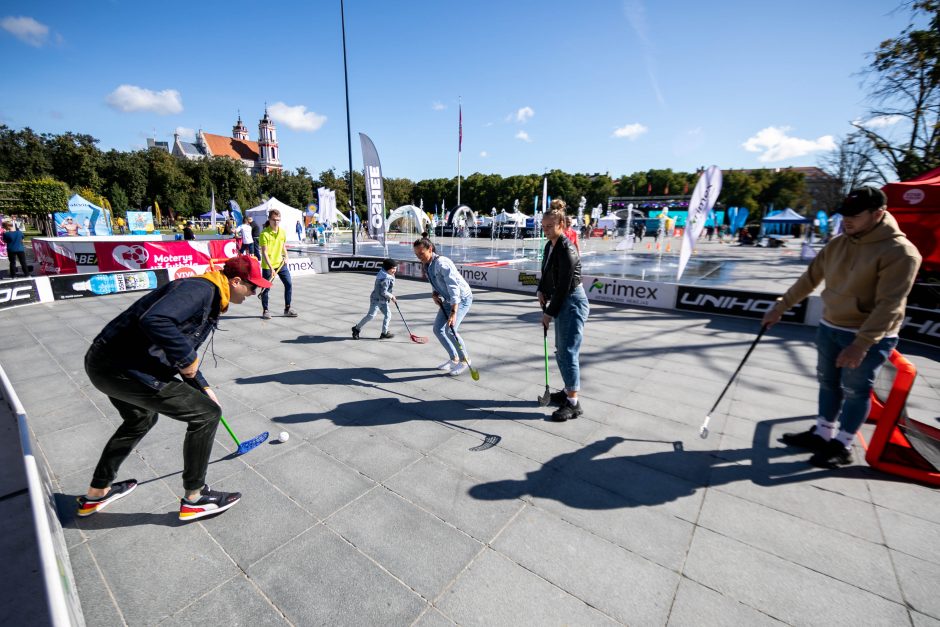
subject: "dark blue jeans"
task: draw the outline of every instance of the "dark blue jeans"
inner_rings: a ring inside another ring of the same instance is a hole
[[[579,352],[583,337],[584,326],[589,314],[589,304],[583,287],[579,285],[566,299],[554,321],[555,331],[556,361],[562,376],[565,386],[565,390],[569,392],[576,392],[580,390]]]
[[[831,423],[839,419],[841,431],[855,434],[870,413],[870,394],[877,374],[898,342],[898,338],[885,338],[876,344],[870,347],[859,368],[837,368],[835,364],[838,354],[853,342],[856,336],[854,332],[839,330],[822,324],[817,328],[816,341],[818,351],[817,378],[819,382],[819,415]]]
[[[287,265],[285,262],[277,273],[278,277],[284,286],[285,290],[285,309],[289,309],[292,301],[292,283],[290,273]],[[269,309],[269,289],[263,291],[261,295],[261,299],[264,311]],[[272,277],[272,270],[268,269],[262,269],[262,274],[264,278],[270,280]]]

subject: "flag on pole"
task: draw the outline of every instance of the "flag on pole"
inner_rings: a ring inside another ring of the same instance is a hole
[[[686,181],[684,186],[683,195],[687,195],[688,194],[689,186],[688,181]]]
[[[462,105],[459,105],[459,111],[458,134],[458,152],[462,152]]]
[[[722,174],[720,169],[713,165],[708,168],[700,177],[695,187],[689,203],[688,219],[683,236],[683,243],[680,255],[676,281],[680,279],[695,246],[696,241],[704,228],[707,217],[714,206],[722,187]]]
[[[652,189],[651,181],[648,185],[647,194],[650,195],[651,195]]]
[[[211,227],[214,231],[216,228],[216,210],[214,194],[214,188],[211,188],[211,206],[210,211],[211,215],[210,217],[211,223]]]
[[[386,224],[384,193],[384,184],[379,156],[373,143],[367,135],[359,133],[363,157],[364,173],[368,211],[367,218],[368,231],[371,238],[377,241],[385,248]]]
[[[669,194],[669,185],[667,182],[664,189],[664,196],[668,196]]]

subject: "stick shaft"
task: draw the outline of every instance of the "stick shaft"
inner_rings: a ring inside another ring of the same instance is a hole
[[[229,426],[224,417],[219,417],[222,424],[238,446],[242,444],[241,443],[232,430]]]
[[[729,388],[737,376],[766,330],[767,327],[762,325],[758,334],[754,340],[738,366],[709,412],[709,415],[715,411]]]
[[[547,389],[549,386],[549,361],[548,357],[547,334],[547,329],[543,327],[544,335],[543,341],[544,349],[545,373],[545,383]]]

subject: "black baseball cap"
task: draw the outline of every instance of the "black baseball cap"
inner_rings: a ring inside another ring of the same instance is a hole
[[[881,208],[887,204],[887,198],[883,191],[877,188],[866,186],[854,190],[849,193],[838,208],[832,213],[837,213],[847,217],[856,216],[866,211],[874,211]]]

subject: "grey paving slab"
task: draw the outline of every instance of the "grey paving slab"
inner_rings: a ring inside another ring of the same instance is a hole
[[[706,496],[697,525],[842,581],[900,603],[902,598],[887,549],[884,545],[873,543],[833,530],[827,526],[809,522],[791,515],[740,499],[714,489]]]
[[[96,561],[89,546],[84,544],[70,549],[71,567],[76,580],[77,590],[81,600],[83,616],[86,624],[98,627],[122,626],[127,624],[122,615],[118,605],[100,571]],[[2,620],[3,624],[16,624],[12,621]]]
[[[840,624],[893,625],[904,624],[908,621],[905,607],[765,552],[728,538],[700,528],[696,530],[683,573],[686,577],[759,610],[784,622],[794,624]],[[838,603],[832,603],[833,598],[839,599]]]
[[[620,495],[576,479],[564,477],[559,475],[530,497],[532,503],[570,522],[663,566],[678,571],[686,555],[694,527],[692,523],[653,507],[644,507],[626,500]]]
[[[287,496],[279,491],[254,470],[246,469],[212,485],[212,489],[230,492],[241,492],[244,496],[237,506],[227,513],[224,525],[212,525],[213,537],[225,551],[228,556],[243,570],[263,557],[285,545],[293,538],[317,524],[317,518],[306,511]],[[276,529],[278,533],[270,533],[270,529]]]
[[[257,471],[282,491],[286,495],[317,517],[322,519],[359,497],[375,486],[373,481],[308,444],[304,444],[283,454],[255,465]]]
[[[416,627],[452,627],[456,625],[456,623],[443,615],[437,610],[433,608],[429,608],[413,625]]]
[[[78,470],[94,466],[98,461],[101,450],[114,431],[114,427],[102,417],[97,417],[91,421],[68,428],[50,432],[37,438],[38,445],[48,460],[51,470],[57,477],[70,474]]]
[[[781,627],[786,624],[755,609],[745,605],[730,597],[683,577],[680,581],[667,624],[672,627],[717,627],[727,625],[744,625],[756,627]]]
[[[940,565],[940,522],[932,522],[882,508],[878,508],[877,513],[883,529],[887,546],[893,549],[919,558]]]
[[[545,512],[529,507],[513,520],[492,546],[518,564],[625,624],[665,624],[679,578],[677,573],[656,564]]]
[[[358,626],[368,624],[401,625],[410,624],[424,610],[426,603],[413,591],[389,574],[347,542],[320,524],[291,542],[289,547],[267,557],[251,567],[247,574],[292,624],[341,625]]]
[[[385,486],[467,534],[484,543],[489,542],[523,506],[523,502],[516,499],[506,499],[499,492],[488,493],[486,489],[479,486],[479,481],[461,473],[432,458],[424,457],[384,482]]]
[[[41,564],[38,547],[34,539],[32,516],[28,494],[16,493],[0,501],[0,550],[3,556],[4,569],[0,577],[3,593],[0,597],[0,624],[48,624],[50,619],[46,604],[46,597],[40,575]],[[3,407],[0,414],[5,413]]]
[[[344,429],[337,429],[316,439],[315,446],[331,456],[358,470],[379,483],[422,457],[420,453],[369,428],[354,426]]]
[[[210,616],[211,621],[219,625],[253,627],[285,626],[290,624],[284,617],[249,579],[240,573],[161,623],[161,625],[182,626],[205,623]]]
[[[940,521],[940,490],[929,490],[920,485],[901,481],[892,481],[888,475],[884,475],[884,481],[873,481],[869,483],[872,501],[878,506],[928,521]]]
[[[428,600],[434,599],[482,547],[481,543],[397,495],[382,488],[378,488],[326,519],[326,525],[373,559],[381,564],[407,585]]]
[[[914,556],[892,550],[891,555],[906,602],[912,609],[940,621],[940,598],[937,594],[937,584],[940,580],[940,565]]]
[[[148,524],[138,521],[118,532],[89,541],[88,545],[94,554],[107,586],[119,603],[124,619],[130,624],[151,624],[171,615],[238,573],[238,568],[219,546],[211,540],[208,526],[219,524],[218,519],[186,526],[175,513],[152,517]],[[159,546],[159,550],[140,551],[139,546]]]
[[[913,627],[936,627],[940,626],[940,620],[919,613],[914,611],[910,611]]]
[[[492,550],[485,550],[435,604],[448,616],[460,625],[528,625],[539,626],[553,624],[578,625],[609,625],[618,624],[614,620],[530,571]]]

